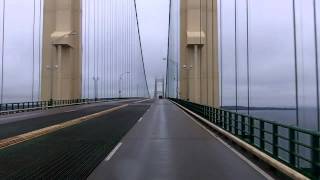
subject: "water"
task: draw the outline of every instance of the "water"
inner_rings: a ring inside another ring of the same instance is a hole
[[[267,110],[269,109],[261,110],[250,110],[250,116],[276,122],[279,123],[287,125],[296,126],[305,129],[309,129],[315,131],[319,130],[318,129],[317,110],[316,108],[300,108],[298,112],[299,119],[297,116],[296,110]],[[247,111],[241,110],[237,112],[244,114],[247,114]]]
[[[299,108],[298,115],[296,110],[292,109],[282,109],[268,108],[264,109],[260,108],[256,108],[257,110],[250,110],[250,116],[276,122],[282,124],[299,127],[304,129],[308,129],[314,131],[318,131],[318,127],[317,110],[316,108]],[[296,148],[297,148],[296,153],[307,159],[311,160],[312,158],[311,150],[300,145],[297,145]],[[307,134],[301,133],[296,133],[296,141],[311,146],[311,136]],[[311,164],[305,160],[299,159],[297,162],[296,166],[305,169],[311,169]],[[289,141],[279,137],[279,146],[284,149],[289,150]],[[279,156],[282,160],[287,161],[289,160],[289,153],[279,148]],[[278,134],[284,137],[289,138],[289,133],[288,129],[279,127]],[[272,152],[272,145],[265,143],[265,147],[266,151]],[[271,134],[265,133],[265,139],[270,142],[272,142],[272,138]],[[265,129],[270,132],[272,132],[272,126],[268,124],[265,124]],[[260,133],[259,129],[254,131],[255,136],[260,137]],[[255,144],[260,147],[260,142],[258,138],[255,138]],[[238,113],[247,114],[247,110],[238,110]],[[255,127],[259,128],[259,124],[256,120]]]

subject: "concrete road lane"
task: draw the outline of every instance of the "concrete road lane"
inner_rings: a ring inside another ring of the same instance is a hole
[[[27,113],[23,114],[18,114],[9,116],[1,117],[0,120],[0,139],[4,139],[25,133],[43,128],[64,122],[78,118],[84,116],[92,114],[119,106],[123,104],[130,103],[134,103],[140,100],[123,100],[121,101],[117,101],[109,102],[94,104],[84,105],[54,109],[51,109],[47,111]]]
[[[141,102],[143,103],[131,104],[123,108],[70,127],[24,142],[9,147],[4,149],[0,150],[0,179],[71,179],[79,180],[86,179],[99,163],[105,158],[105,154],[109,154],[117,144],[124,136],[137,122],[150,106],[150,102]]]
[[[167,100],[160,100],[153,104],[151,108],[128,134],[124,138],[114,151],[98,166],[88,179],[91,180],[139,180],[143,179],[150,180],[193,180],[197,179],[202,180],[222,179],[226,180],[231,179],[249,179],[256,180],[269,178],[260,173],[237,155],[198,125],[178,108]]]

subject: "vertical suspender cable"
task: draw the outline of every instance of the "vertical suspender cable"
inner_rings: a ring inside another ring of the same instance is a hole
[[[38,69],[38,98],[40,101],[41,97],[41,77],[42,71],[41,73],[42,56],[42,26],[43,22],[42,16],[43,18],[42,13],[43,13],[42,0],[39,0],[39,17],[38,38]]]
[[[298,85],[298,72],[297,51],[297,39],[296,22],[296,1],[294,0],[292,0],[292,4],[293,26],[293,31],[294,49],[294,54],[295,72],[295,89],[296,93],[295,97],[296,105],[296,126],[299,126],[299,101],[298,94],[299,96]]]
[[[195,69],[199,68],[200,71],[197,71],[198,74],[195,75],[199,75],[199,80],[200,88],[198,94],[199,92],[199,97],[197,93],[196,98],[200,97],[199,98],[199,102],[201,103],[202,99],[201,94],[202,96],[201,88],[202,90],[202,85],[201,81],[202,75],[202,53],[201,48],[197,47],[197,48],[194,49],[198,51],[199,51],[200,57],[200,58],[196,60],[200,62],[198,63],[199,62],[194,62],[196,63],[195,65]],[[199,18],[200,22],[199,32],[200,42],[200,46],[202,43],[202,0],[200,0],[200,20]],[[196,54],[197,56],[197,52],[193,52]],[[197,81],[196,78],[195,76],[195,81]],[[199,67],[196,66],[199,64]]]
[[[170,95],[169,79],[170,81],[170,72],[169,68],[170,68],[169,62],[170,56],[170,36],[171,32],[170,34],[171,28],[171,12],[172,0],[169,0],[169,9],[168,30],[167,48],[167,60],[166,77],[166,95],[164,96],[168,97],[172,97]],[[176,98],[178,98],[177,96]]]
[[[108,88],[107,86],[108,92],[108,96],[109,98],[112,97],[111,94],[111,82],[112,84],[111,75],[111,67],[112,53],[111,49],[112,45],[111,40],[111,33],[112,25],[111,27],[112,11],[111,3],[110,1],[106,1],[107,3],[108,21],[107,20],[108,26],[107,24],[108,30],[108,35],[107,33],[108,43],[108,48],[107,46],[108,52],[108,59],[107,63],[108,67]]]
[[[148,94],[146,94],[149,98],[150,96],[149,91],[147,83],[146,74],[144,60],[142,47],[141,38],[139,23],[138,15],[137,10],[136,0],[134,0],[134,4],[136,19],[138,31],[139,42],[140,46],[140,50],[142,63],[143,69],[144,78],[145,82],[143,83],[145,83],[146,93]]]
[[[101,54],[102,58],[101,59],[101,84],[100,82],[101,86],[100,88],[101,90],[101,98],[102,98],[106,97],[104,95],[105,92],[104,91],[104,73],[105,51],[105,38],[104,34],[105,30],[104,19],[105,18],[104,11],[105,13],[104,5],[105,1],[103,0],[102,0],[101,5],[101,27],[102,25],[101,30]]]
[[[85,31],[81,34],[85,37],[84,38],[82,45],[82,49],[83,55],[82,60],[82,88],[83,86],[82,94],[83,98],[85,97],[86,93],[86,74],[87,58],[87,43],[88,45],[87,38],[87,28],[86,30],[87,24],[87,4],[86,6],[87,0],[82,0],[81,3],[82,3],[81,6],[83,10],[82,13],[82,18],[83,22],[82,26],[84,30]]]
[[[114,61],[116,54],[115,50],[116,42],[113,35],[116,30],[115,27],[116,29],[115,23],[115,19],[113,17],[116,17],[115,12],[116,14],[116,4],[117,0],[112,0],[113,4],[112,2],[112,9],[111,7],[112,12],[112,19],[111,17],[112,25],[112,46],[111,44],[112,49],[111,49],[113,56],[112,54],[111,69],[112,67],[111,71],[112,87],[111,86],[112,92],[112,97],[116,97],[115,92],[115,72],[116,74],[115,70],[116,70],[115,68]]]
[[[130,33],[132,29],[130,28],[132,28],[131,23],[131,19],[132,15],[131,12],[132,6],[127,6],[128,8],[128,19],[127,23],[128,29],[128,52],[129,50],[128,55],[128,61],[129,67],[128,65],[128,70],[130,73],[129,80],[128,78],[129,90],[129,97],[132,97],[132,78],[133,74],[132,70],[131,66],[132,68],[132,61],[131,54],[132,50],[131,39],[131,33]]]
[[[249,30],[249,0],[246,0],[246,42],[247,48],[246,46],[247,64],[247,113],[249,116],[250,112],[250,48]]]
[[[103,67],[103,80],[104,78],[103,83],[103,98],[107,97],[106,96],[106,15],[107,17],[106,10],[106,1],[102,1],[104,2],[103,5],[103,13],[104,11],[103,15],[104,19],[103,17],[103,30],[104,42],[104,46],[103,50],[104,54]]]
[[[209,83],[210,85],[209,80],[209,62],[208,64],[209,59],[208,56],[209,58],[208,54],[209,56],[208,49],[208,43],[206,46],[206,64],[207,68],[206,66],[207,70],[206,74],[207,82],[207,106],[209,106],[210,105],[209,100]],[[206,19],[206,35],[208,32],[208,1],[206,1],[206,17],[205,15]],[[206,37],[206,42],[208,42],[208,36],[204,36]],[[213,89],[213,93],[214,95],[214,91]]]
[[[234,9],[235,21],[235,30],[234,28],[235,37],[234,41],[235,45],[234,48],[235,46],[235,53],[234,51],[235,55],[235,94],[236,112],[238,111],[238,60],[237,43],[237,0],[234,1],[234,7],[235,5]]]
[[[317,130],[320,131],[320,114],[319,107],[320,109],[319,96],[319,64],[318,59],[319,61],[318,52],[318,34],[317,19],[318,21],[317,14],[317,5],[316,0],[313,0],[313,4],[314,22],[314,31],[315,41],[314,39],[315,45],[315,55],[316,73],[316,85],[317,93],[316,91],[317,97]]]
[[[94,61],[93,66],[94,64],[93,73],[93,77],[94,93],[94,98],[97,98],[96,76],[96,70],[97,56],[97,52],[96,48],[97,50],[96,44],[97,40],[96,35],[97,28],[96,23],[97,15],[97,11],[96,6],[97,0],[94,0],[94,8],[93,12],[94,14],[93,16],[94,20],[94,24],[93,28],[94,26],[93,33],[94,33],[93,44]]]
[[[90,29],[91,23],[91,11],[90,0],[87,0],[87,7],[88,5],[87,12],[87,20],[88,18],[87,27],[87,37],[88,35],[87,42],[88,42],[87,47],[87,73],[86,77],[87,81],[87,98],[90,98],[90,74],[91,58],[91,40],[91,33]]]
[[[96,84],[96,97],[98,98],[100,97],[99,82],[101,78],[100,74],[100,70],[101,64],[100,66],[101,60],[101,30],[101,26],[100,22],[101,18],[100,12],[101,13],[100,9],[101,7],[101,3],[100,5],[101,0],[97,0],[97,19],[97,33],[96,37],[97,45],[97,50],[96,69],[96,80],[95,78]]]
[[[102,51],[101,52],[102,47],[101,42],[102,42],[101,35],[101,27],[102,29],[101,22],[101,0],[98,0],[97,5],[97,74],[96,78],[97,86],[97,95],[98,99],[100,96],[101,88],[100,90],[101,86],[99,86],[102,78],[100,74],[101,69]]]
[[[129,96],[132,97],[133,97],[133,90],[132,86],[133,82],[132,76],[133,78],[132,66],[132,62],[133,62],[131,57],[132,47],[132,38],[131,34],[132,30],[132,26],[131,22],[132,18],[133,15],[131,14],[132,10],[132,6],[127,6],[128,8],[128,14],[129,12],[128,19],[128,29],[129,27],[130,31],[128,31],[128,41],[129,41],[128,45],[129,49],[128,58],[129,66],[129,70],[131,73],[129,77],[129,92],[130,92]]]
[[[129,14],[128,12],[129,10],[127,5],[126,7],[126,11],[127,15],[125,17],[125,30],[126,36],[125,34],[126,39],[125,41],[126,51],[127,51],[125,55],[125,61],[126,67],[125,67],[127,72],[129,72],[129,63],[128,59],[129,55],[129,42],[128,40],[129,36],[128,31],[129,33],[128,27],[129,29],[128,22],[128,18]],[[129,73],[128,75],[125,82],[126,82],[126,95],[128,98],[130,93],[129,84],[129,79],[131,75]],[[131,71],[130,73],[132,73]]]
[[[33,18],[32,35],[32,87],[31,91],[32,91],[31,96],[31,100],[33,103],[34,99],[34,93],[35,77],[35,33],[36,17],[36,3],[35,1],[37,0],[33,0]]]
[[[127,65],[126,70],[131,73],[130,70],[129,53],[130,51],[129,41],[130,43],[129,38],[129,32],[128,34],[130,26],[129,25],[129,9],[128,7],[130,6],[126,6],[126,14],[127,12],[126,21],[126,30],[125,28],[126,36],[126,45],[127,49],[126,58],[126,63]],[[126,81],[127,86],[126,90],[127,88],[127,96],[130,97],[130,80],[129,82],[131,75],[130,73]]]
[[[297,29],[296,18],[296,0],[293,0],[292,3],[293,19],[293,23],[294,47],[294,51],[295,69],[295,81],[296,99],[296,117],[297,117],[296,121],[296,125],[298,128],[300,124],[299,119],[300,119],[299,114],[299,92],[298,85],[299,87],[298,80],[298,62],[297,45],[297,32],[296,27]],[[299,145],[296,145],[298,155],[300,150]],[[295,136],[297,139],[298,142],[299,140],[299,134],[296,134]],[[298,160],[297,164],[294,165],[300,166],[300,161]]]
[[[127,7],[129,6],[125,6],[124,10],[126,14],[125,13],[124,20],[124,27],[123,25],[124,38],[123,45],[125,49],[124,58],[124,64],[126,65],[122,67],[124,67],[124,71],[127,72],[128,72],[128,60],[127,62],[128,54],[128,35],[127,31],[128,33],[127,27],[128,29],[127,25],[128,15],[128,9]],[[125,81],[124,89],[125,93],[124,93],[126,98],[127,96],[128,98],[128,80],[130,75],[129,73],[126,77],[124,83]],[[126,4],[126,1],[125,2]]]
[[[127,72],[127,65],[126,61],[127,55],[127,51],[128,51],[126,42],[127,38],[126,29],[126,19],[127,15],[125,14],[122,19],[122,30],[123,36],[122,43],[120,47],[121,48],[123,48],[124,53],[122,53],[123,55],[123,59],[121,64],[120,65],[122,68],[122,72]],[[123,92],[123,97],[126,97],[127,95],[127,81],[129,74],[127,74],[127,75],[123,77],[123,82],[122,86]],[[125,7],[126,6],[120,5],[125,8],[123,10],[122,8],[122,13],[127,13]],[[126,12],[123,12],[124,11]]]
[[[223,29],[222,25],[223,27],[222,16],[222,0],[220,0],[219,3],[219,23],[220,29],[219,27],[220,35],[220,43],[219,41],[220,45],[220,105],[222,108],[223,104]]]
[[[6,7],[6,0],[3,0],[3,5],[2,22],[2,47],[1,64],[1,87],[0,104],[4,103],[3,102],[3,97],[4,91],[3,93],[4,87],[3,87],[4,85],[4,61],[5,47],[4,49],[5,41],[5,23]]]

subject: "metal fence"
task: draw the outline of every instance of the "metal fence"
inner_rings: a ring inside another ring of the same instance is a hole
[[[271,121],[261,119],[225,110],[198,104],[178,99],[170,99],[177,103],[199,115],[223,129],[234,135],[275,159],[305,175],[313,179],[320,179],[320,158],[319,154],[320,148],[320,134],[317,132],[286,125]]]
[[[53,108],[58,107],[69,106],[74,105],[87,104],[101,102],[110,101],[119,99],[120,98],[100,98],[98,99],[82,99],[62,100],[54,100],[44,101],[24,102],[14,103],[0,104],[0,115],[6,114],[13,113],[28,111],[32,111],[36,110]],[[126,98],[122,98],[120,99],[125,99]]]

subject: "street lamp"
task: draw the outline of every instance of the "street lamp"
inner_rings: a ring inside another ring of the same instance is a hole
[[[96,102],[98,99],[98,85],[99,77],[93,77],[94,85],[94,95]]]
[[[120,73],[118,85],[119,87],[119,98],[121,98],[122,91],[121,90],[121,82],[123,78],[122,77],[127,74],[130,74],[130,72],[125,72],[121,74]]]

